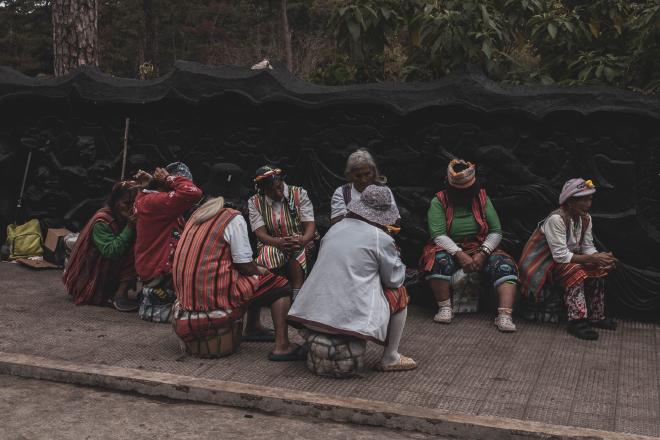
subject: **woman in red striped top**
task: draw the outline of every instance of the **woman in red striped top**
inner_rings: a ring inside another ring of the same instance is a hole
[[[175,333],[188,345],[203,342],[212,349],[204,349],[203,354],[207,356],[221,356],[233,352],[241,339],[236,336],[242,329],[242,317],[248,307],[270,306],[275,332],[275,346],[268,359],[275,361],[304,360],[305,354],[302,348],[290,342],[288,338],[286,318],[291,302],[291,289],[286,278],[272,274],[266,269],[253,263],[246,222],[239,211],[224,207],[224,199],[219,197],[208,200],[196,211],[187,223],[175,252],[172,275],[177,299],[175,306],[174,325]],[[223,338],[229,328],[238,330],[231,332],[232,338]]]

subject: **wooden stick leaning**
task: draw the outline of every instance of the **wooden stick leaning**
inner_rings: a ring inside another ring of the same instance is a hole
[[[18,218],[22,205],[23,196],[31,160],[32,154],[31,149],[28,153],[28,157],[21,186],[20,194],[17,203],[14,224],[18,224]]]
[[[123,155],[122,166],[121,179],[119,180],[124,181],[126,166],[127,158],[128,136],[130,120],[129,118],[126,118],[125,123],[124,141],[123,146]]]

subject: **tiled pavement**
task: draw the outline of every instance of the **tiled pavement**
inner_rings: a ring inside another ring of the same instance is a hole
[[[411,307],[401,350],[418,361],[419,368],[413,372],[386,374],[367,371],[363,378],[346,380],[323,379],[310,374],[302,363],[271,363],[266,360],[269,344],[243,343],[239,354],[218,360],[203,360],[182,356],[170,326],[142,322],[134,314],[122,314],[107,308],[74,306],[65,295],[57,271],[35,272],[14,264],[2,263],[0,269],[0,350],[84,363],[95,363],[262,385],[435,408],[461,413],[498,416],[557,424],[656,436],[660,436],[660,325],[624,321],[616,332],[601,331],[597,342],[580,341],[568,335],[561,326],[532,324],[519,321],[516,334],[500,334],[494,328],[491,317],[482,314],[458,316],[453,324],[444,326],[431,322],[432,311]],[[367,365],[376,363],[380,349],[370,343]]]

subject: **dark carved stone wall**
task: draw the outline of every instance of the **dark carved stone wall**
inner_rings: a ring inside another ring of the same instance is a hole
[[[401,243],[406,262],[414,265],[427,235],[425,226],[428,201],[442,185],[447,162],[453,154],[476,162],[505,227],[505,248],[517,257],[536,223],[555,207],[559,189],[567,178],[578,176],[594,179],[599,189],[593,208],[595,234],[601,247],[612,251],[624,262],[611,278],[610,302],[621,314],[632,313],[639,317],[654,317],[660,309],[660,100],[604,88],[542,88],[502,87],[470,72],[435,83],[393,86],[319,87],[300,82],[281,72],[256,72],[233,68],[212,68],[182,62],[170,76],[147,82],[111,78],[86,69],[59,80],[33,80],[8,69],[0,69],[0,169],[1,173],[0,221],[4,225],[12,221],[28,148],[35,152],[25,195],[26,215],[39,217],[48,224],[79,228],[99,205],[120,173],[124,118],[130,117],[129,172],[182,159],[191,166],[197,182],[204,183],[211,165],[223,161],[237,162],[250,173],[263,163],[274,163],[286,169],[289,182],[305,186],[313,198],[321,228],[327,228],[330,195],[341,182],[346,157],[359,146],[371,149],[396,196],[403,216]]]

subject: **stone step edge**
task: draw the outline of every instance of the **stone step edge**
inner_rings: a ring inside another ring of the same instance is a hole
[[[527,439],[562,440],[651,440],[651,437],[574,427],[550,425],[541,423],[496,417],[453,414],[440,410],[355,398],[331,396],[315,393],[218,380],[198,378],[159,372],[95,364],[86,364],[0,351],[0,374],[36,379],[98,387],[146,395],[263,411],[269,413],[289,416],[312,417],[337,422],[344,422],[411,431],[460,439],[517,440]]]

